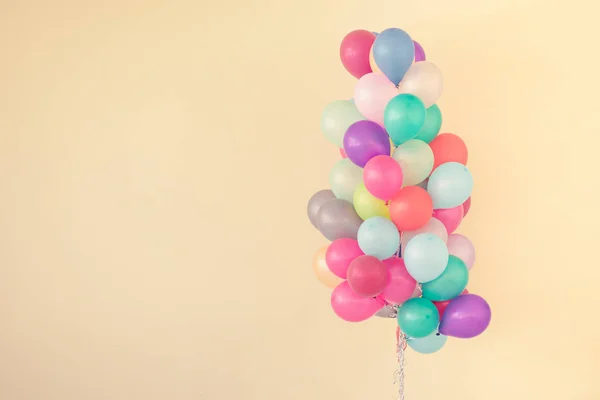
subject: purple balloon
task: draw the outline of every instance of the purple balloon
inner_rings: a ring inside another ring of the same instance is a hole
[[[424,61],[426,60],[426,56],[423,48],[417,41],[413,41],[414,43],[415,53],[415,57],[414,61],[417,62]]]
[[[348,158],[355,164],[363,168],[369,160],[374,157],[380,155],[390,155],[391,148],[388,133],[378,124],[368,120],[361,120],[351,125],[347,130],[344,136],[343,142],[343,146]]]
[[[451,336],[459,338],[471,338],[479,335],[487,329],[491,319],[491,310],[489,305],[482,297],[473,294],[459,295],[449,303],[443,314],[439,328],[439,332],[447,336]]]

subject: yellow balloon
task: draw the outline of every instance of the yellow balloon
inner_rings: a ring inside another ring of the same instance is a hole
[[[358,215],[364,220],[366,220],[372,217],[379,216],[391,219],[388,207],[384,201],[375,197],[370,193],[369,193],[364,184],[360,184],[355,190],[353,198],[353,204]]]
[[[334,288],[341,283],[343,279],[333,274],[327,265],[325,256],[329,245],[326,245],[317,251],[313,258],[313,271],[320,282],[326,286],[330,288]]]
[[[371,48],[369,56],[369,60],[372,71],[376,73],[381,73],[381,71],[375,62],[373,55],[373,51],[372,48]]]

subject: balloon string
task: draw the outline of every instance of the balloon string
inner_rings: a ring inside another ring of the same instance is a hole
[[[395,375],[396,375],[395,382],[397,382],[399,387],[398,392],[398,400],[404,400],[404,375],[405,355],[405,351],[407,344],[405,335],[397,328],[396,334],[397,340],[397,351],[398,369]]]

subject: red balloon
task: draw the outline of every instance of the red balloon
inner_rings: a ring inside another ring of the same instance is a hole
[[[370,51],[376,37],[373,33],[366,30],[355,30],[346,35],[340,46],[340,57],[343,64],[347,71],[351,73],[355,78],[360,78],[364,75],[372,72],[369,59]]]
[[[435,305],[438,310],[439,315],[440,319],[440,321],[445,310],[449,304],[452,300],[453,299],[449,300],[436,302],[434,300],[433,304]],[[466,288],[460,295],[469,294],[468,290]]]
[[[433,203],[431,198],[427,191],[417,186],[408,186],[404,188],[390,201],[389,208],[391,218],[399,231],[410,231],[418,229],[424,226],[433,215]]]
[[[350,287],[356,294],[365,297],[374,297],[379,295],[385,287],[389,279],[387,269],[383,262],[372,256],[364,255],[356,258],[351,262],[347,272],[347,280]]]

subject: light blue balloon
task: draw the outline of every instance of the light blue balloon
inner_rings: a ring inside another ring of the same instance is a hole
[[[428,181],[427,190],[432,199],[434,209],[444,209],[456,207],[464,203],[471,195],[474,182],[471,174],[467,167],[462,164],[455,162],[449,162],[441,165],[434,170]]]
[[[384,217],[377,216],[365,220],[361,225],[358,231],[357,238],[360,249],[367,255],[373,256],[383,260],[391,257],[396,253],[400,245],[400,237],[399,232],[395,225],[388,219]]]
[[[397,86],[412,64],[414,59],[415,52],[414,43],[411,38],[405,31],[395,28],[391,28],[383,31],[377,35],[372,48],[374,61],[382,72]]]
[[[403,254],[406,268],[409,273],[417,282],[422,283],[428,282],[433,280],[440,276],[444,271],[448,263],[449,257],[449,252],[446,243],[437,235],[430,233],[423,233],[415,236],[409,240],[405,247]]]
[[[407,342],[408,346],[417,352],[423,354],[429,354],[434,353],[438,351],[446,344],[448,337],[436,331],[427,336],[422,338],[408,338]]]

